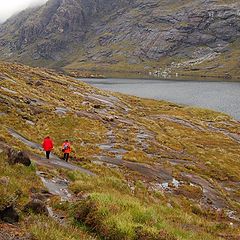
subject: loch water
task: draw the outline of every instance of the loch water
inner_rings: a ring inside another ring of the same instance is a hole
[[[206,108],[225,113],[233,117],[238,120],[240,120],[240,82],[211,81],[166,80],[152,79],[116,79],[110,78],[108,79],[78,79],[80,80],[97,87],[101,89],[113,91],[146,98],[170,101],[175,103]]]

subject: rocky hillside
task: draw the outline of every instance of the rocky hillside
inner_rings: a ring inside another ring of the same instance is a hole
[[[144,99],[102,91],[74,79],[43,68],[31,68],[26,66],[0,62],[0,192],[0,238],[5,239],[38,239],[105,239],[115,240],[120,239],[133,240],[137,239],[150,240],[191,240],[239,239],[240,229],[239,185],[240,179],[240,123],[226,115],[207,110],[177,105],[167,102]],[[45,159],[40,144],[47,134],[53,138],[55,145],[50,161]],[[66,139],[70,139],[73,149],[69,164],[62,160],[61,143]]]
[[[49,0],[47,4],[34,10],[27,10],[10,19],[0,27],[0,53],[2,59],[15,60],[33,65],[64,67],[68,69],[82,69],[107,70],[151,72],[156,71],[160,75],[173,75],[178,74],[206,76],[222,76],[228,78],[238,78],[240,74],[239,69],[240,17],[240,3],[236,0],[226,1],[204,0],[184,1],[142,0],[133,1],[121,0]]]

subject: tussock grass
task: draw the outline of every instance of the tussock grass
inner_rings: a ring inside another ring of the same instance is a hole
[[[70,179],[74,180],[71,185],[70,188],[73,192],[77,194],[81,192],[89,193],[98,192],[106,192],[110,190],[118,191],[123,193],[130,193],[130,190],[127,184],[127,182],[120,178],[115,176],[107,176],[107,175],[100,177],[92,177],[82,174],[77,173],[79,172],[69,172],[68,175]]]
[[[208,219],[211,213],[206,211],[197,205],[192,204],[191,201],[180,198],[173,198],[169,197],[168,201],[157,194],[150,194],[141,183],[137,184],[134,192],[131,191],[126,181],[113,177],[104,176],[92,178],[72,171],[68,176],[72,179],[71,190],[82,199],[73,206],[73,215],[78,223],[86,225],[94,232],[100,236],[107,239],[124,239],[128,240],[137,239],[167,239],[171,240],[180,239],[222,239],[217,237],[218,233],[225,232],[230,232],[234,230],[223,220],[222,227],[219,226],[218,215]],[[190,191],[184,187],[181,191],[185,191],[188,194],[194,194],[199,190],[194,188]],[[170,199],[172,199],[172,208],[167,204]]]
[[[76,208],[76,219],[90,227],[91,229],[107,239],[146,239],[166,239],[172,240],[179,239],[217,239],[210,234],[208,234],[207,228],[211,229],[214,228],[214,224],[209,223],[203,219],[198,218],[192,215],[184,213],[179,209],[172,210],[164,206],[152,204],[147,205],[138,200],[137,198],[120,193],[112,192],[110,193],[92,193],[86,200],[79,202]],[[185,224],[191,226],[202,234],[197,234],[196,231],[192,232],[184,228]]]
[[[12,205],[16,206],[21,209],[21,207],[29,201],[30,188],[41,189],[42,185],[41,181],[39,180],[35,173],[35,168],[33,165],[29,167],[24,166],[19,164],[20,165],[9,166],[7,162],[7,156],[1,152],[0,157],[0,181],[1,179],[0,188],[0,210],[7,206]]]
[[[68,225],[61,225],[55,221],[47,217],[43,216],[38,217],[34,216],[30,216],[32,217],[29,220],[29,224],[25,226],[27,231],[37,240],[58,240],[62,239],[67,240],[91,240],[98,239],[94,237],[89,235],[83,231],[80,230],[75,227]]]

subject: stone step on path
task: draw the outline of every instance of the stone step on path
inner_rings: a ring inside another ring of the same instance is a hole
[[[38,165],[53,167],[58,168],[62,168],[75,171],[79,171],[86,174],[91,176],[95,176],[97,174],[95,174],[89,170],[62,160],[57,156],[53,154],[51,154],[51,159],[49,160],[46,159],[37,154],[30,152],[28,152],[29,155],[31,160],[35,161]],[[42,146],[39,144],[31,141],[26,138],[20,134],[16,131],[12,129],[8,129],[8,131],[12,137],[13,136],[16,140],[17,139],[26,145],[34,149],[41,150],[42,150]]]

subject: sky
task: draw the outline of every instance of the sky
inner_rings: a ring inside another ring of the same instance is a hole
[[[15,13],[16,13],[27,8],[28,7],[42,4],[48,1],[46,0],[0,0],[0,22],[2,22],[4,21]]]

